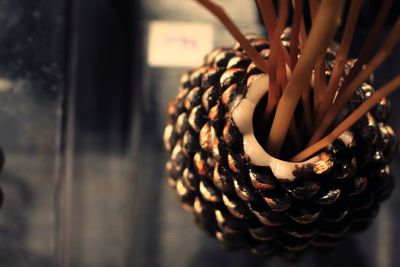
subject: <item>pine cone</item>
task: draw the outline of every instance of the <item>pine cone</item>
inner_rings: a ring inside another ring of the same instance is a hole
[[[165,148],[171,154],[166,166],[170,186],[175,189],[180,200],[193,211],[198,225],[228,248],[249,247],[254,254],[261,255],[277,254],[283,257],[297,257],[309,248],[333,248],[349,231],[365,229],[377,213],[380,202],[390,194],[393,184],[389,162],[397,144],[395,133],[386,123],[389,111],[387,99],[383,100],[352,127],[311,160],[303,163],[290,163],[274,159],[269,166],[259,164],[249,152],[254,144],[249,144],[246,133],[240,130],[234,115],[240,103],[249,98],[249,87],[262,72],[246,55],[238,43],[231,48],[219,48],[207,55],[203,66],[183,75],[178,95],[168,105],[168,122],[164,135]],[[366,83],[360,87],[343,113],[342,118],[369,98],[375,89]],[[247,36],[253,47],[264,57],[269,56],[269,44],[263,37]],[[333,46],[326,54],[327,79],[332,68],[336,52]],[[282,43],[288,47],[287,37],[284,33]]]

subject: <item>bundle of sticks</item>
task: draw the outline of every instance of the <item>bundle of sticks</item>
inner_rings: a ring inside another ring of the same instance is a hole
[[[373,50],[377,43],[394,0],[383,0],[378,14],[354,64],[348,72],[344,71],[349,58],[349,54],[362,2],[361,0],[351,0],[347,14],[347,18],[343,19],[344,29],[341,37],[339,49],[328,82],[325,73],[325,53],[332,42],[341,23],[345,4],[345,0],[309,0],[308,5],[311,21],[311,27],[305,27],[304,10],[306,6],[303,0],[279,0],[279,5],[275,6],[273,0],[256,0],[270,43],[270,53],[267,59],[259,54],[224,11],[222,7],[209,0],[196,0],[215,15],[238,42],[256,66],[268,75],[269,81],[268,98],[264,113],[262,123],[271,125],[266,131],[267,136],[265,148],[268,153],[277,157],[281,155],[284,144],[290,137],[297,145],[297,149],[290,160],[296,162],[305,160],[330,144],[357,121],[383,98],[391,93],[400,86],[400,74],[398,74],[375,92],[371,97],[340,122],[335,124],[335,120],[342,110],[346,108],[351,98],[356,91],[387,58],[400,38],[400,17],[394,23],[381,47],[371,56]],[[293,17],[291,22],[290,49],[286,49],[281,42],[281,36],[288,21],[289,8],[293,8]],[[294,116],[300,110],[301,116]]]

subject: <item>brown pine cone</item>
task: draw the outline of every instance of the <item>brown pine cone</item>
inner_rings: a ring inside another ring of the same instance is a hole
[[[291,163],[274,159],[263,150],[270,164],[256,155],[261,146],[252,142],[254,135],[253,129],[242,128],[238,123],[252,126],[252,114],[247,114],[247,122],[239,117],[239,106],[246,101],[257,98],[250,91],[262,71],[253,65],[239,45],[235,44],[232,48],[218,48],[205,57],[204,66],[182,75],[179,93],[168,105],[168,122],[164,135],[165,148],[171,154],[166,166],[170,186],[175,189],[180,200],[193,211],[198,225],[228,248],[249,247],[254,254],[261,255],[277,254],[284,257],[297,257],[309,248],[333,248],[349,231],[365,229],[377,213],[380,202],[388,196],[393,186],[390,165],[391,158],[398,144],[392,129],[386,123],[390,107],[386,99],[381,102],[334,142],[316,156],[304,163]],[[359,88],[342,117],[368,99],[375,90],[366,82]],[[265,57],[269,55],[269,44],[263,37],[246,36],[259,53]],[[327,77],[335,59],[336,50],[332,47],[326,54]]]

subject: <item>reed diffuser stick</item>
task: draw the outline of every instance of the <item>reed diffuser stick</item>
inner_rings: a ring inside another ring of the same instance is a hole
[[[276,15],[274,6],[272,0],[257,0],[258,7],[261,13],[265,29],[269,36],[270,41],[271,40],[274,32],[276,21]]]
[[[254,63],[258,67],[267,73],[269,68],[268,64],[255,49],[240,31],[238,28],[226,14],[224,10],[218,5],[208,0],[195,0],[206,8],[215,15],[232,35],[240,44]]]
[[[287,0],[280,0],[279,11],[279,15],[278,22],[275,28],[271,44],[271,48],[269,58],[269,66],[270,66],[268,74],[269,76],[269,91],[267,105],[264,114],[264,121],[267,122],[272,112],[275,108],[278,103],[281,96],[281,89],[279,88],[278,77],[278,57],[280,50],[281,46],[280,36],[286,24],[288,13],[288,9]]]
[[[267,148],[272,155],[279,156],[280,152],[288,130],[290,122],[292,118],[298,102],[304,90],[309,88],[310,84],[313,67],[318,57],[325,53],[326,49],[331,42],[336,31],[340,23],[344,1],[323,0],[320,6],[319,10],[303,51],[293,72],[293,74],[279,102],[268,139]]]
[[[400,87],[400,75],[397,75],[396,77],[379,89],[365,102],[343,121],[329,134],[325,137],[306,149],[299,153],[290,160],[294,162],[298,162],[304,160],[327,146],[335,141],[342,133],[348,129],[355,123],[379,101],[384,97],[388,95]]]
[[[393,48],[400,39],[400,17],[392,28],[385,42],[373,59],[365,67],[350,83],[339,95],[333,104],[329,106],[320,123],[314,132],[307,146],[311,145],[318,141],[325,133],[331,125],[337,115],[344,107],[348,102],[361,83],[368,79],[374,70],[380,66],[391,52]]]
[[[299,51],[298,51],[300,35],[300,30],[302,23],[302,13],[304,2],[304,0],[298,0],[297,2],[296,0],[296,5],[294,8],[294,13],[291,32],[290,45],[290,66],[292,71],[297,63]]]
[[[339,83],[343,75],[344,68],[347,61],[350,48],[355,29],[356,24],[361,6],[361,0],[353,0],[351,3],[349,14],[348,14],[343,36],[341,42],[340,49],[335,61],[332,73],[326,90],[324,99],[319,108],[317,112],[317,124],[319,124],[323,116],[333,101],[335,95],[338,89]]]
[[[383,0],[382,5],[369,34],[364,43],[357,61],[350,71],[349,75],[345,79],[344,86],[348,85],[349,81],[353,80],[356,75],[361,71],[363,65],[367,62],[369,55],[370,55],[379,36],[390,11],[390,9],[393,3],[393,0]]]
[[[318,58],[314,67],[314,75],[313,98],[313,109],[314,115],[323,99],[324,92],[326,87],[325,62],[325,53]],[[309,9],[312,23],[314,23],[315,18],[318,10],[319,5],[319,1],[317,0],[310,0],[309,3]]]

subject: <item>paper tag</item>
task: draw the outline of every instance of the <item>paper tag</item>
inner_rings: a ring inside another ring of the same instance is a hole
[[[213,44],[213,28],[210,24],[200,23],[191,23],[162,21],[155,21],[150,23],[149,28],[148,63],[150,66],[159,67],[195,67],[200,66],[203,62],[204,56],[211,51]]]

